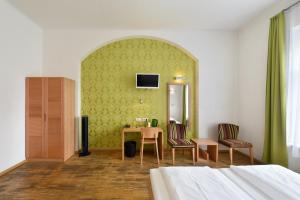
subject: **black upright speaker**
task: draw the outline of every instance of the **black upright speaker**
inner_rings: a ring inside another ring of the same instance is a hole
[[[79,152],[79,156],[86,156],[90,154],[90,152],[88,150],[88,116],[82,116],[81,118],[82,134],[82,148],[80,154]]]

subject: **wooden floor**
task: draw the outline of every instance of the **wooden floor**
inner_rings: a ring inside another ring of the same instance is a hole
[[[13,199],[37,199],[41,200],[52,199],[101,199],[105,200],[110,199],[152,199],[152,194],[149,173],[149,169],[157,167],[156,160],[153,152],[145,152],[144,161],[144,166],[140,165],[140,157],[130,158],[126,158],[124,162],[121,159],[121,151],[93,151],[91,155],[87,157],[80,157],[74,156],[65,163],[53,162],[28,162],[0,178],[0,200]],[[219,153],[219,162],[215,163],[211,161],[200,160],[196,165],[201,166],[207,165],[213,167],[227,167],[229,164],[229,156],[227,152]],[[186,151],[184,156],[181,150],[176,153],[176,166],[192,166],[191,155]],[[249,159],[245,156],[239,153],[234,153],[234,165],[240,165],[249,164]],[[160,166],[171,166],[171,159],[170,152],[165,152],[165,159]]]

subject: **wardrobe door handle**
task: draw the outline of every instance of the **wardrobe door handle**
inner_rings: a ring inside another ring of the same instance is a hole
[[[46,117],[47,117],[46,113],[44,113],[44,121],[46,121]]]

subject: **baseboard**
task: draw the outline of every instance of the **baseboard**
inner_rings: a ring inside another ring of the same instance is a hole
[[[89,148],[90,151],[120,151],[123,149],[119,148],[102,148],[92,147],[94,148]]]
[[[247,154],[240,151],[236,149],[234,149],[234,152],[236,152],[240,154],[249,158],[250,160],[250,156]],[[262,161],[258,159],[254,158],[253,157],[254,162],[260,164],[267,164]],[[228,152],[229,154],[229,150],[219,150],[219,152]]]
[[[260,164],[267,164],[262,161],[253,157],[254,162]],[[250,156],[247,154],[237,150],[234,150],[241,154],[249,158],[250,160]]]
[[[93,152],[94,151],[122,151],[122,149],[120,148],[89,148],[89,151]],[[149,149],[147,150],[152,149],[154,148],[152,148],[150,146],[143,149],[145,150]],[[165,149],[164,147],[164,151],[167,151],[166,147]],[[137,151],[139,151],[139,148],[136,148]],[[81,151],[76,152],[78,153]]]
[[[90,151],[120,151],[123,149],[117,148],[89,148]],[[234,152],[236,152],[240,154],[249,158],[250,159],[249,155],[242,152],[236,149],[234,149]],[[264,162],[258,159],[254,158],[253,158],[255,162],[256,163],[261,164],[265,164]],[[223,149],[220,150],[220,148],[218,152],[220,153],[229,152],[229,150]],[[164,148],[164,152],[165,151],[167,152],[171,150],[167,148]],[[78,152],[79,151],[75,152],[78,153]]]
[[[225,149],[220,150],[219,148],[218,152],[221,153],[219,152],[224,153],[229,152],[229,150],[223,150]]]
[[[5,170],[1,172],[0,173],[0,177],[8,173],[21,166],[26,162],[28,161],[24,160],[20,162]]]
[[[33,158],[35,159],[32,158],[30,159],[25,160],[28,162],[64,162],[64,159],[54,159],[40,158]]]

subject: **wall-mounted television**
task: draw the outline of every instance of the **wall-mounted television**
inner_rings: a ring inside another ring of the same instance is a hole
[[[142,88],[155,89],[159,88],[159,83],[160,75],[158,74],[142,73],[137,73],[136,76],[136,88]]]

